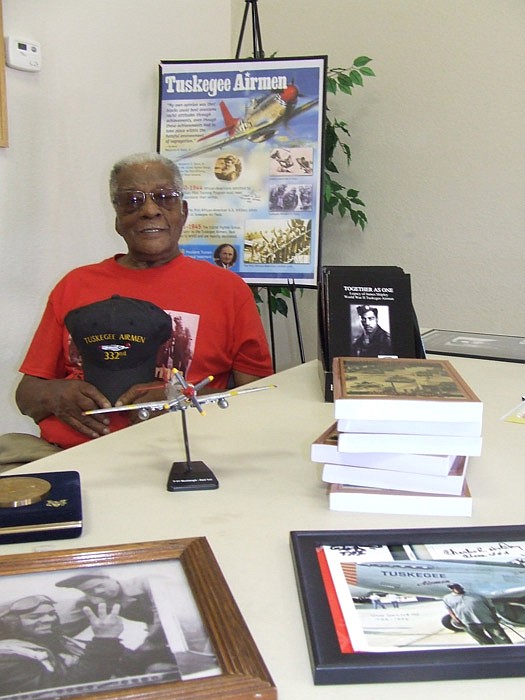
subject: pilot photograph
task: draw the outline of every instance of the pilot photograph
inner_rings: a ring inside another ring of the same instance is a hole
[[[237,260],[237,252],[234,246],[230,244],[225,243],[218,246],[215,250],[213,256],[215,264],[220,267],[228,269],[233,267]]]
[[[214,173],[216,178],[223,181],[232,181],[237,180],[241,173],[242,169],[242,165],[240,160],[237,156],[230,155],[218,157],[215,163]]]
[[[351,355],[359,357],[376,357],[392,355],[392,344],[390,334],[378,324],[379,307],[364,305],[360,305],[356,307],[352,305],[351,310],[352,321],[354,320],[356,313],[359,318],[361,328],[357,338],[354,334],[354,326],[352,323],[352,336]]]
[[[511,640],[500,624],[495,607],[487,599],[480,595],[468,593],[459,582],[447,585],[451,592],[444,597],[443,601],[453,620],[460,623],[468,634],[481,645],[512,644]]]

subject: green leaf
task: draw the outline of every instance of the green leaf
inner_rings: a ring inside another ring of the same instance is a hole
[[[356,67],[360,67],[364,66],[373,60],[366,56],[361,56],[354,59],[353,64]]]
[[[352,70],[350,73],[350,77],[352,78],[353,83],[358,84],[356,85],[362,86],[363,84],[363,78],[360,72],[356,70]]]
[[[331,77],[327,76],[326,81],[326,88],[327,92],[334,94],[336,94],[337,90],[337,83],[335,79]]]
[[[360,68],[359,71],[362,75],[367,76],[375,77],[375,73],[372,68],[368,67],[363,67],[365,68]]]
[[[275,312],[277,312],[286,317],[287,317],[288,313],[288,306],[286,302],[282,299],[280,298],[276,298],[274,299],[275,303]]]
[[[347,144],[343,143],[340,145],[344,153],[345,153],[347,165],[349,165],[351,161],[352,157],[350,148]]]

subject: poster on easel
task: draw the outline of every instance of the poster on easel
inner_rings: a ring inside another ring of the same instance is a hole
[[[174,161],[181,171],[190,214],[180,241],[181,250],[187,255],[229,268],[250,284],[267,286],[292,284],[301,287],[316,287],[317,283],[322,205],[323,141],[326,57],[304,57],[300,58],[182,62],[178,61],[160,61],[157,151]]]

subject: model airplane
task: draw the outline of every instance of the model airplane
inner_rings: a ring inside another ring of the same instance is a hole
[[[188,152],[174,160],[180,160],[202,154],[231,144],[243,139],[258,143],[266,141],[275,135],[281,123],[286,123],[300,114],[312,108],[318,104],[318,98],[297,106],[297,102],[300,95],[298,88],[292,83],[282,90],[277,92],[272,92],[260,98],[250,100],[246,105],[244,118],[233,116],[223,100],[219,103],[225,126],[204,136],[198,140],[203,141],[227,132],[226,137]]]
[[[251,387],[229,390],[202,396],[198,396],[199,391],[213,380],[213,376],[209,376],[195,384],[188,382],[179,370],[173,368],[172,377],[166,386],[166,399],[157,401],[131,404],[87,411],[83,414],[90,415],[124,411],[136,411],[140,420],[147,420],[155,411],[183,411],[194,406],[202,415],[204,411],[203,406],[216,402],[219,407],[224,409],[228,407],[228,398],[235,396],[275,388],[276,385],[268,385],[260,387]]]
[[[344,578],[349,584],[352,595],[366,595],[371,592],[388,593],[404,596],[411,596],[442,599],[449,591],[448,585],[459,582],[467,592],[481,595],[492,601],[499,615],[511,624],[525,625],[525,562],[521,560],[505,563],[494,563],[478,561],[430,560],[408,561],[355,563],[351,562],[343,563]],[[445,626],[449,626],[446,616],[442,621]]]

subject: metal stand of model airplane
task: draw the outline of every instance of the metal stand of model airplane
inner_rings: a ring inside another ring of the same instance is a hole
[[[212,376],[207,377],[195,384],[188,382],[179,370],[173,368],[171,380],[166,384],[166,398],[160,401],[146,402],[86,411],[85,415],[91,415],[125,411],[136,411],[140,420],[146,420],[155,412],[181,412],[184,444],[185,448],[186,460],[172,464],[167,486],[167,491],[181,491],[214,489],[218,488],[218,480],[210,469],[202,461],[192,461],[190,457],[189,440],[185,413],[188,408],[195,407],[200,414],[204,414],[203,406],[210,403],[216,403],[222,410],[229,406],[228,399],[234,396],[261,391],[275,387],[275,385],[234,389],[198,396],[198,392],[213,380]]]
[[[219,483],[215,475],[212,471],[203,461],[191,461],[186,416],[186,411],[181,411],[182,426],[186,460],[173,463],[168,477],[167,488],[168,491],[209,490],[218,488]]]

